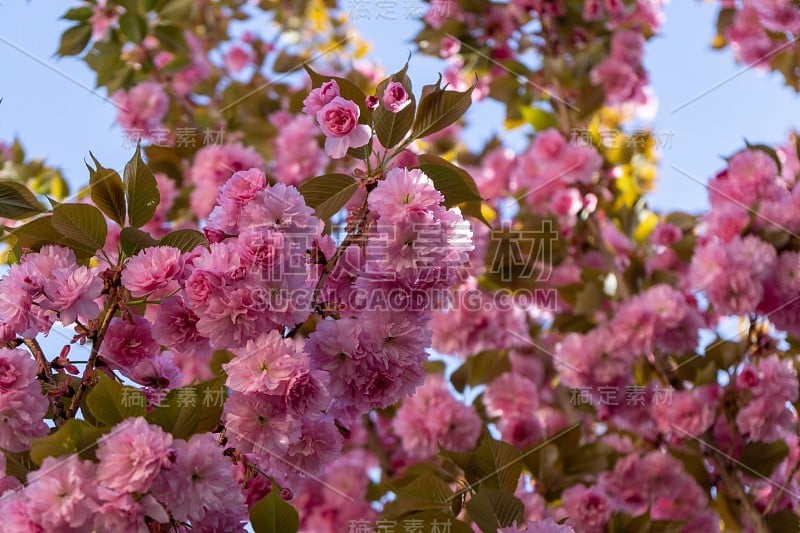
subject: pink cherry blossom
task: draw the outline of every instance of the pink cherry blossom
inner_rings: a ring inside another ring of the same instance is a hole
[[[357,148],[363,146],[369,142],[372,133],[369,126],[358,123],[360,111],[356,104],[337,95],[316,112],[316,117],[322,131],[326,137],[325,146],[325,151],[331,158],[339,159],[345,156],[349,148]]]
[[[129,260],[122,274],[122,283],[131,293],[135,297],[144,297],[150,295],[154,298],[162,297],[174,292],[178,289],[178,277],[182,271],[181,252],[176,248],[168,246],[159,246],[144,249]]]
[[[97,480],[104,486],[111,489],[129,492],[147,492],[164,469],[171,469],[177,454],[172,446],[173,437],[157,426],[148,423],[144,418],[139,417],[122,421],[106,436],[100,439],[96,453],[99,463],[97,470]]]
[[[412,103],[411,98],[402,83],[398,82],[389,82],[383,92],[382,101],[387,110],[393,113],[397,113],[405,108]]]

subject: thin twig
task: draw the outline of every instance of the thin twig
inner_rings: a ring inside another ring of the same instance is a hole
[[[109,295],[110,305],[99,327],[90,337],[92,341],[92,348],[79,386],[66,413],[68,418],[74,417],[79,407],[83,396],[89,386],[89,380],[95,368],[99,354],[100,348],[110,323],[119,307],[118,295],[119,287],[119,275],[117,273],[112,281],[109,291]]]
[[[39,366],[39,377],[50,387],[55,388],[57,385],[54,379],[50,365],[41,347],[36,339],[23,339],[23,343],[26,345],[33,355]],[[53,420],[57,427],[65,422],[67,418],[62,398],[59,396],[51,398],[53,409]]]

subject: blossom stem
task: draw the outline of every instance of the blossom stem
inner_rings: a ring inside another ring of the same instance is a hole
[[[73,418],[80,406],[80,403],[89,385],[89,380],[93,373],[99,356],[99,351],[102,343],[111,321],[119,308],[119,280],[120,274],[118,270],[111,281],[111,285],[109,289],[109,307],[98,329],[93,332],[89,336],[92,341],[92,349],[82,376],[81,382],[66,413],[67,418]]]

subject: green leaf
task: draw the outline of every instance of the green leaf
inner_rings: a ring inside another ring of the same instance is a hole
[[[13,219],[17,220],[29,217],[47,211],[36,198],[34,194],[26,187],[20,183],[5,180],[0,182],[0,217]]]
[[[425,511],[436,511],[444,513],[449,513],[454,496],[453,492],[449,485],[436,474],[432,473],[425,473],[420,475],[407,484],[402,486],[396,485],[392,487],[398,498],[386,506],[385,511],[387,515],[398,517],[414,512]]]
[[[557,126],[557,120],[553,114],[536,107],[528,106],[522,106],[520,110],[523,119],[528,123],[538,132]]]
[[[408,63],[402,69],[379,84],[376,90],[377,97],[382,100],[384,91],[390,82],[398,82],[402,84],[409,96],[411,101],[405,108],[394,114],[381,105],[373,112],[374,127],[379,141],[384,148],[392,148],[399,144],[407,134],[413,125],[416,103],[412,91],[411,81],[407,75]]]
[[[424,532],[459,533],[474,533],[473,529],[463,521],[452,518],[454,514],[434,511],[426,511],[407,515],[403,517],[403,522],[413,523],[415,527],[409,527],[403,528],[407,531],[416,531],[420,533]],[[395,529],[395,533],[401,533],[402,529]],[[422,529],[415,529],[419,525]]]
[[[754,442],[746,444],[741,453],[739,461],[745,467],[741,467],[742,472],[748,475],[760,475],[766,477],[770,475],[773,471],[788,455],[788,445],[783,441],[776,441],[771,443],[759,442]]]
[[[149,422],[157,425],[177,438],[187,439],[196,433],[209,432],[219,424],[225,399],[226,390],[224,384],[227,377],[223,375],[197,385],[184,387],[170,391],[159,404],[157,408],[147,414],[146,418]]]
[[[86,397],[86,402],[89,410],[94,417],[105,425],[113,426],[127,418],[144,416],[146,411],[146,401],[144,396],[139,390],[129,387],[125,387],[103,374],[98,374],[99,380]]]
[[[170,20],[184,23],[191,18],[192,11],[196,1],[194,0],[171,0],[163,3],[163,6],[157,9],[161,18],[165,20]]]
[[[288,503],[281,498],[277,484],[273,483],[272,488],[269,494],[254,505],[250,511],[250,518],[253,529],[255,533],[296,533],[299,528],[299,516],[296,510]]]
[[[3,449],[3,454],[6,458],[6,474],[14,477],[23,483],[27,482],[28,473],[35,470],[37,465],[31,460],[28,449],[22,452],[11,452]]]
[[[200,246],[207,246],[208,242],[204,235],[198,231],[189,229],[173,231],[162,237],[158,244],[161,246],[170,246],[178,249],[185,253],[189,252]]]
[[[103,167],[90,151],[90,155],[94,163],[96,168],[92,169],[87,163],[86,166],[90,173],[90,189],[92,201],[100,209],[111,219],[123,226],[125,222],[125,199],[123,183],[118,173],[114,170]]]
[[[466,504],[467,511],[474,522],[485,532],[494,532],[501,528],[510,526],[515,522],[520,525],[523,521],[524,507],[521,501],[510,493],[495,489],[484,488],[474,495]]]
[[[470,459],[464,470],[465,476],[470,484],[484,488],[497,488],[513,492],[517,486],[522,468],[521,454],[517,448],[505,442],[496,440],[485,432],[482,440]]]
[[[366,94],[359,87],[349,80],[344,78],[319,74],[312,69],[307,64],[303,64],[303,66],[311,78],[313,88],[317,88],[327,81],[335,80],[339,88],[339,93],[342,98],[353,101],[359,108],[360,112],[359,119],[359,123],[366,124],[370,123],[370,117],[372,112],[366,107]]]
[[[94,11],[91,7],[85,6],[87,7],[81,7],[69,9],[62,17],[62,19],[74,21],[85,22],[91,17]]]
[[[454,123],[468,110],[472,101],[472,94],[477,82],[465,92],[442,90],[438,84],[428,93],[421,97],[411,134],[413,138],[417,139],[426,137],[441,130]]]
[[[152,238],[148,233],[138,229],[129,227],[126,227],[121,230],[120,237],[120,246],[122,250],[127,257],[132,257],[144,249],[151,247],[158,246],[158,241]]]
[[[38,251],[42,245],[56,243],[60,241],[61,237],[53,227],[52,222],[52,216],[45,216],[36,219],[12,230],[6,238],[12,242],[18,259],[21,251],[25,249],[29,250]]]
[[[91,35],[91,26],[85,23],[81,23],[69,28],[62,34],[57,54],[61,56],[72,56],[80,54],[89,42]]]
[[[489,382],[500,375],[511,370],[511,366],[506,352],[500,351],[487,350],[467,358],[463,364],[451,375],[451,382],[459,392],[463,392],[467,385],[472,387]]]
[[[134,155],[126,165],[124,171],[124,183],[128,206],[128,216],[130,225],[137,228],[142,226],[152,219],[160,201],[160,197],[156,180],[153,174],[143,161],[141,155],[141,148],[139,144]]]
[[[119,19],[119,25],[122,32],[131,42],[138,43],[142,41],[147,31],[147,26],[146,21],[135,12],[128,9]]]
[[[107,226],[106,221],[99,209],[91,205],[85,204],[59,204],[53,209],[52,226],[56,231],[71,241],[70,247],[81,252],[93,254],[105,245],[107,233]]]
[[[477,186],[469,173],[446,160],[429,154],[424,154],[419,156],[420,165],[418,166],[433,182],[436,188],[445,197],[444,206],[449,207],[456,206],[464,202],[476,201],[480,202],[481,198]]]
[[[487,225],[489,225],[482,212],[482,201],[477,186],[469,173],[446,160],[430,154],[423,154],[418,157],[420,163],[419,168],[433,180],[435,186],[445,197],[444,206],[449,207],[458,206],[463,214],[474,217]]]
[[[69,419],[60,427],[47,436],[33,439],[30,452],[30,458],[36,465],[40,465],[46,457],[57,457],[74,453],[78,453],[84,458],[91,458],[94,454],[94,443],[109,429],[93,427],[85,420],[75,419]]]
[[[332,173],[320,176],[311,179],[300,185],[299,190],[305,200],[307,205],[315,209],[316,216],[322,220],[327,220],[345,206],[358,189],[358,183],[353,177],[343,174]]]

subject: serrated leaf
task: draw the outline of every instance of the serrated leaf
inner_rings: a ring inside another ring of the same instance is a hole
[[[226,395],[225,382],[226,376],[223,375],[197,385],[184,387],[170,391],[159,404],[157,408],[147,414],[146,418],[149,422],[157,425],[177,438],[187,439],[197,433],[208,432],[215,428],[219,423]]]
[[[254,505],[250,511],[250,518],[253,529],[255,533],[296,533],[299,528],[299,516],[296,510],[288,503],[281,498],[277,484],[273,483],[272,488],[269,494]]]
[[[134,11],[130,10],[126,10],[119,19],[119,26],[123,34],[127,37],[130,42],[137,43],[141,42],[145,35],[147,30],[147,25],[145,20]]]
[[[144,416],[146,411],[146,401],[141,391],[130,387],[125,387],[102,374],[98,374],[99,381],[86,396],[86,403],[92,416],[107,426],[113,426],[127,418]]]
[[[74,21],[85,22],[91,17],[94,11],[91,7],[85,6],[86,7],[81,7],[69,9],[62,17],[62,19]]]
[[[407,531],[416,531],[420,533],[436,532],[447,533],[474,533],[473,529],[463,521],[453,518],[453,514],[434,511],[426,511],[407,515],[403,517],[403,523],[414,524],[413,528],[407,526],[403,528]],[[402,529],[395,529],[395,533],[401,533]],[[420,525],[421,529],[415,527]]]
[[[91,35],[91,26],[85,23],[81,23],[69,28],[62,34],[57,54],[61,56],[72,56],[80,54],[89,42]]]
[[[121,226],[125,224],[125,194],[122,180],[119,175],[115,170],[103,167],[90,151],[90,155],[94,163],[96,168],[92,169],[88,164],[86,166],[90,173],[90,191],[92,200],[97,207],[103,211],[108,217],[116,222]]]
[[[0,217],[18,220],[45,212],[46,210],[36,198],[36,196],[26,187],[20,183],[12,181],[0,181]]]
[[[129,227],[125,227],[121,231],[119,240],[121,249],[127,257],[132,257],[144,249],[151,247],[158,246],[158,241],[152,238],[148,233],[138,229]]]
[[[441,130],[454,123],[469,109],[472,101],[472,93],[476,85],[463,92],[457,91],[442,90],[437,84],[435,88],[421,98],[417,111],[411,134],[413,138],[417,139],[426,137]]]
[[[432,473],[425,473],[418,476],[408,483],[401,486],[393,483],[393,489],[398,498],[386,507],[385,511],[388,515],[399,517],[413,512],[428,511],[449,512],[454,494],[449,485],[436,474]]]
[[[106,221],[99,209],[91,205],[85,204],[59,204],[53,209],[52,225],[55,230],[70,241],[70,247],[80,251],[92,254],[105,245],[107,233],[107,226]]]
[[[57,457],[74,453],[79,453],[82,458],[91,458],[94,454],[94,443],[109,429],[94,427],[84,420],[76,419],[70,419],[46,437],[33,439],[30,452],[30,458],[36,465],[40,465],[46,457]]]
[[[62,238],[52,226],[52,216],[45,216],[34,220],[16,228],[11,231],[6,238],[14,242],[14,247],[20,250],[26,249],[38,251],[41,246],[47,244],[56,243]]]
[[[445,198],[444,206],[449,207],[459,207],[463,214],[475,218],[490,227],[489,222],[484,214],[484,205],[480,196],[477,186],[469,173],[446,160],[430,154],[423,154],[418,157],[420,162],[419,168],[429,176],[434,182],[435,187],[442,193]]]
[[[511,493],[489,488],[484,488],[479,491],[467,502],[466,507],[470,517],[484,532],[493,532],[501,528],[510,526],[515,523],[519,524],[523,523],[524,507],[521,501]]]
[[[170,246],[178,249],[185,253],[189,252],[200,246],[207,246],[208,242],[204,235],[198,231],[189,229],[177,230],[170,233],[161,238],[158,244],[161,246]]]
[[[489,382],[500,375],[511,370],[511,366],[506,353],[501,351],[487,350],[467,358],[464,362],[451,376],[451,382],[459,392],[463,392],[467,385],[472,387]]]
[[[358,183],[353,177],[343,174],[332,173],[316,177],[303,183],[298,189],[304,198],[308,206],[314,208],[316,216],[322,220],[327,220],[345,206],[358,189]]]
[[[141,156],[141,147],[139,144],[134,155],[125,167],[123,179],[127,201],[129,225],[139,228],[151,220],[160,202],[160,196],[156,180],[153,174],[145,164]]]
[[[408,63],[402,69],[377,85],[376,93],[377,97],[382,100],[384,91],[390,82],[398,82],[402,84],[410,98],[410,103],[397,113],[393,113],[381,105],[373,111],[374,130],[383,148],[392,148],[400,143],[412,127],[415,114],[416,104],[412,89],[411,81],[407,75]]]
[[[783,441],[776,441],[771,443],[761,442],[752,442],[745,445],[739,458],[739,462],[744,466],[740,466],[740,470],[747,475],[760,475],[766,477],[770,475],[773,471],[788,455],[788,445]]]
[[[465,476],[471,485],[475,485],[485,488],[497,488],[512,492],[514,491],[518,483],[522,468],[521,454],[517,448],[505,442],[496,440],[487,433],[485,433],[479,445],[474,452],[464,470]]]

